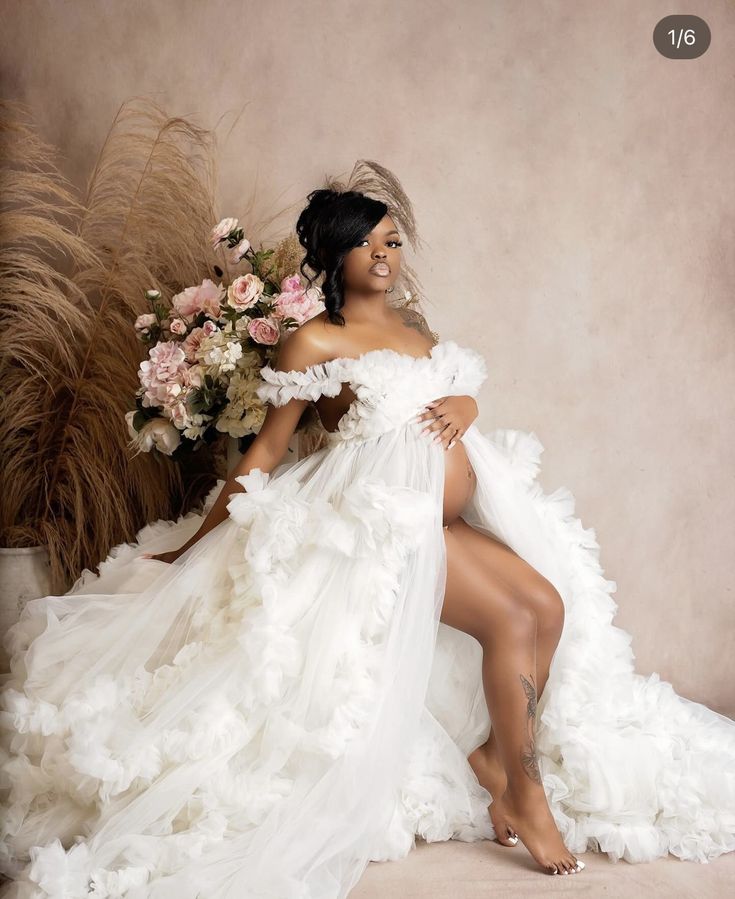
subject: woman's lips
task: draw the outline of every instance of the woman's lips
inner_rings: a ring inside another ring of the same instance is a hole
[[[385,264],[377,264],[368,270],[374,274],[381,276],[386,276],[390,274],[390,268]]]

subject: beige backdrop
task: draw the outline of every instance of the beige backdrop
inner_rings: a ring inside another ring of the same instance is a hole
[[[687,3],[686,12],[703,16],[713,32],[710,50],[699,60],[676,62],[663,59],[651,45],[654,24],[673,10],[668,0],[517,2],[513,0],[374,0],[370,3],[227,0],[3,1],[0,46],[4,96],[30,102],[47,139],[61,146],[68,175],[81,184],[120,103],[134,95],[149,94],[174,114],[194,116],[201,125],[219,126],[222,215],[240,215],[256,181],[262,213],[292,203],[291,225],[308,191],[321,185],[324,173],[347,173],[357,158],[377,159],[396,173],[413,199],[425,247],[415,262],[428,296],[427,317],[443,339],[456,339],[485,353],[492,373],[481,394],[481,430],[506,427],[535,431],[546,447],[541,479],[546,491],[565,484],[577,496],[577,514],[598,533],[606,575],[618,582],[618,625],[631,632],[640,673],[657,671],[681,693],[735,717],[733,631],[733,397],[735,390],[733,339],[735,80],[735,7],[725,0]]]

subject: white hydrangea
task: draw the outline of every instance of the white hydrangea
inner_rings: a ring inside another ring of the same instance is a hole
[[[253,433],[258,433],[265,418],[266,410],[261,407],[253,407],[246,410],[239,404],[231,403],[218,419],[215,426],[218,431],[225,433],[232,437],[241,437]]]
[[[236,340],[229,340],[224,332],[218,331],[210,336],[203,338],[196,352],[196,359],[208,368],[208,374],[214,375],[235,370],[238,360],[242,357],[243,351],[241,343]]]
[[[253,369],[249,371],[235,371],[231,377],[227,391],[228,405],[216,422],[216,429],[227,434],[232,437],[239,437],[259,431],[265,418],[266,410],[257,395],[256,388],[261,384],[261,379],[253,374]],[[259,357],[255,352],[249,355]]]

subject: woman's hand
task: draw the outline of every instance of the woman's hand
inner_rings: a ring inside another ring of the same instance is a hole
[[[467,395],[452,396],[443,397],[426,404],[426,411],[417,416],[416,421],[428,421],[429,425],[420,433],[430,435],[434,441],[441,441],[445,450],[450,450],[463,435],[478,415],[478,407],[474,397]]]
[[[169,564],[176,560],[181,555],[181,550],[175,550],[158,554],[142,553],[140,557],[164,562]]]

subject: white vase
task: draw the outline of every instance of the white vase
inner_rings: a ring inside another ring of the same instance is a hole
[[[48,548],[44,546],[13,548],[0,547],[0,635],[4,635],[10,626],[16,623],[26,602],[30,600],[49,595],[51,584]],[[0,665],[3,671],[7,670],[9,659],[4,649],[0,645]]]
[[[238,450],[238,438],[229,437],[227,441],[227,469],[228,475],[239,462],[242,457]],[[288,447],[282,458],[278,464],[282,464],[286,462],[294,462],[299,460],[299,437],[298,433],[294,433],[289,441]]]

